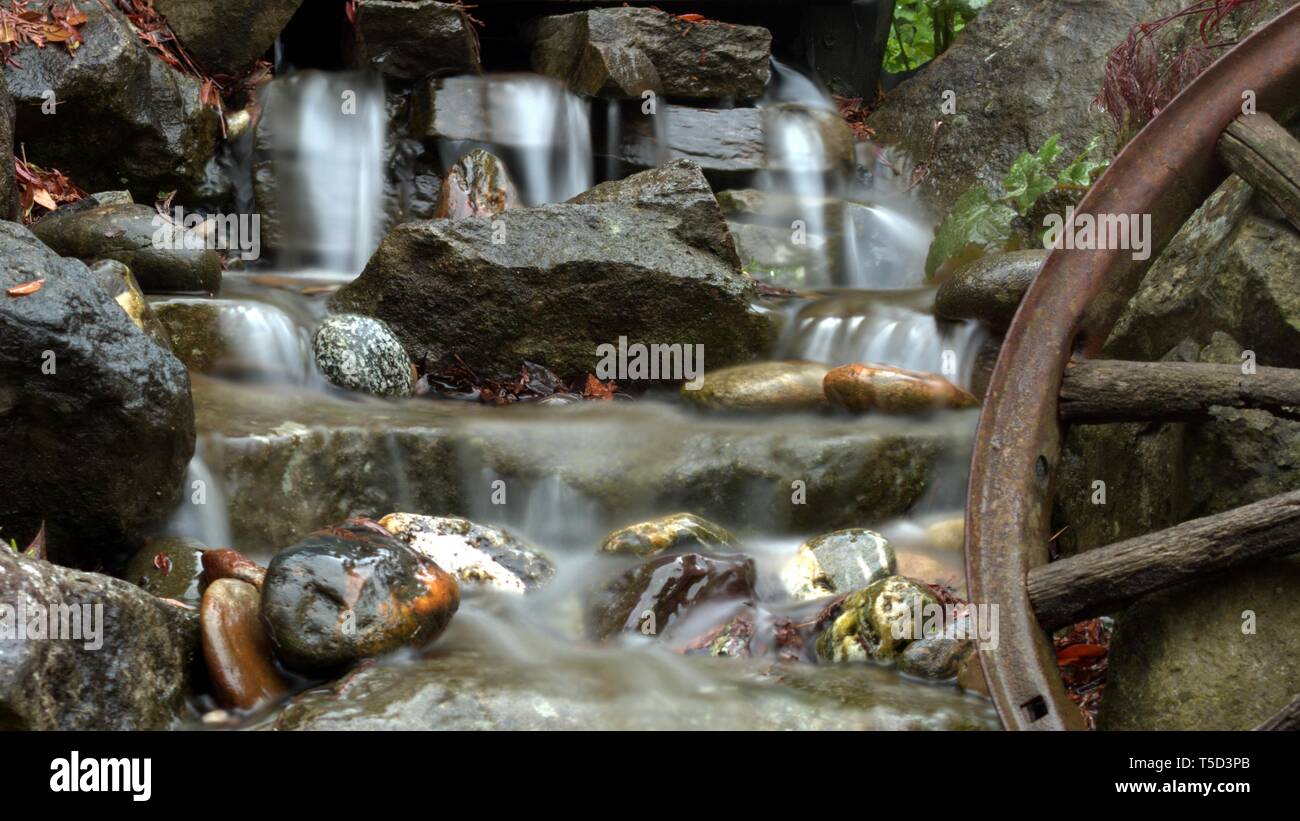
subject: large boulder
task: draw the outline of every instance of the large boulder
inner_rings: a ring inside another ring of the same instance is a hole
[[[1248,730],[1275,714],[1300,692],[1300,570],[1300,560],[1292,557],[1195,583],[1146,598],[1129,607],[1118,619],[1118,628],[1111,643],[1108,680],[1102,699],[1099,728],[1127,730]]]
[[[568,82],[573,91],[588,95],[639,98],[645,90],[675,98],[698,99],[732,98],[749,99],[761,96],[770,76],[771,34],[765,28],[709,22],[694,24],[655,9],[622,7],[598,9],[542,18],[532,26],[532,65],[536,71]]]
[[[478,40],[467,9],[459,4],[434,0],[358,0],[356,7],[356,58],[360,68],[369,68],[398,79],[409,80],[438,75],[480,72]]]
[[[713,368],[759,357],[770,347],[773,331],[770,321],[752,307],[754,285],[740,270],[735,248],[718,205],[697,164],[679,161],[617,182],[602,184],[564,203],[528,209],[510,209],[489,220],[438,220],[400,225],[387,235],[359,278],[339,291],[332,300],[334,310],[371,315],[386,321],[415,361],[446,362],[458,355],[481,375],[513,375],[524,360],[540,363],[567,377],[593,371],[601,358],[599,347],[626,338],[630,344],[702,345]]]
[[[66,48],[24,45],[3,71],[18,109],[16,138],[26,146],[27,158],[38,165],[60,169],[88,191],[128,188],[139,202],[153,202],[161,191],[178,190],[181,201],[201,189],[220,134],[219,115],[200,101],[201,80],[175,70],[153,55],[119,10],[99,3],[86,3],[81,8],[89,20],[80,30],[85,42],[72,54]],[[55,95],[57,114],[46,114],[41,110],[51,90]]]
[[[0,221],[0,292],[41,278],[44,284],[32,294],[0,297],[0,451],[5,454],[5,469],[0,472],[0,520],[5,538],[31,538],[44,520],[49,530],[51,555],[64,559],[94,555],[104,557],[129,546],[144,527],[167,516],[180,500],[186,467],[194,449],[194,425],[188,373],[177,359],[153,342],[97,284],[91,272],[79,261],[59,257],[19,225]]]
[[[998,190],[1002,176],[1023,151],[1035,152],[1052,134],[1059,133],[1066,157],[1082,152],[1092,137],[1107,128],[1105,117],[1088,106],[1100,89],[1108,51],[1125,38],[1131,25],[1152,16],[1152,0],[992,0],[946,52],[888,95],[867,121],[880,143],[900,147],[914,162],[928,162],[929,172],[918,188],[936,211],[947,211],[964,191],[979,182]],[[955,101],[956,114],[940,113],[946,99]],[[944,121],[936,133],[935,121]]]
[[[153,730],[170,728],[182,717],[198,646],[198,620],[196,611],[165,602],[130,583],[99,574],[78,571],[18,555],[0,546],[0,730]]]
[[[61,208],[32,226],[33,233],[56,253],[88,262],[104,259],[115,260],[127,266],[143,290],[152,293],[185,292],[214,294],[219,290],[222,277],[221,258],[215,250],[204,247],[205,239],[196,232],[187,232],[150,207],[129,203],[119,203],[87,208]]]
[[[154,0],[153,7],[162,14],[185,49],[204,68],[214,74],[236,75],[246,70],[270,49],[304,0]]]
[[[0,166],[0,220],[16,220],[18,216],[18,194],[14,167],[8,158],[13,154],[14,142],[15,107],[4,77],[0,73],[0,157],[5,160]]]

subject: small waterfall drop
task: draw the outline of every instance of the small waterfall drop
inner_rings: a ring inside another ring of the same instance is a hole
[[[385,92],[378,74],[303,71],[272,84],[265,95],[266,125],[277,184],[276,196],[280,223],[278,248],[283,266],[290,270],[312,268],[352,275],[359,273],[380,240],[386,130]]]

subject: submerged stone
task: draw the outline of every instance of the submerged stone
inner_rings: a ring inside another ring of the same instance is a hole
[[[261,615],[269,629],[276,656],[290,669],[307,674],[329,674],[356,662],[406,646],[423,646],[438,638],[458,608],[459,592],[455,579],[431,561],[388,534],[378,523],[351,519],[345,524],[319,530],[298,544],[277,554],[268,568],[262,592]]]
[[[485,150],[476,149],[460,157],[447,173],[441,187],[435,218],[458,218],[492,216],[521,205],[518,193],[502,161]]]
[[[524,593],[539,589],[555,575],[556,568],[545,555],[510,532],[494,526],[479,524],[463,518],[451,516],[428,516],[404,513],[393,513],[380,520],[381,524],[396,537],[455,577],[460,583],[512,593]]]
[[[664,553],[703,552],[725,553],[734,550],[738,542],[734,535],[721,526],[690,513],[676,513],[656,519],[630,525],[610,533],[600,545],[602,553],[632,555],[643,557],[657,556]]]
[[[730,602],[740,603],[753,598],[756,573],[753,561],[743,556],[714,557],[698,553],[686,553],[654,559],[614,578],[592,596],[587,606],[587,633],[594,640],[606,640],[625,632],[657,637],[667,634],[700,605]]]
[[[897,563],[893,549],[885,538],[876,532],[861,528],[853,528],[822,535],[801,544],[795,556],[782,571],[782,578],[790,594],[797,599],[812,599],[844,594],[853,590],[866,587],[897,572]]]

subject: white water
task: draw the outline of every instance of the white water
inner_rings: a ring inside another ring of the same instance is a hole
[[[271,84],[263,102],[277,184],[280,224],[279,251],[282,264],[287,270],[318,268],[355,275],[361,271],[380,239],[386,130],[385,96],[382,81],[377,74],[303,71]]]

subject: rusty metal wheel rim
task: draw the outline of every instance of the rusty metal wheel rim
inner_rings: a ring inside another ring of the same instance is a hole
[[[1300,5],[1281,14],[1216,61],[1131,141],[1077,207],[1077,214],[1151,214],[1152,254],[1143,262],[1123,250],[1055,250],[1049,255],[1010,326],[988,388],[973,451],[966,512],[967,577],[972,602],[998,605],[1000,630],[997,645],[981,644],[979,652],[990,694],[1007,729],[1083,729],[1082,717],[1065,692],[1048,635],[1040,626],[1028,599],[1026,579],[1031,568],[1047,563],[1051,504],[1062,438],[1056,397],[1070,356],[1097,352],[1146,271],[1186,220],[1228,175],[1215,152],[1220,134],[1242,110],[1243,92],[1253,92],[1258,109],[1286,117],[1300,107]]]

